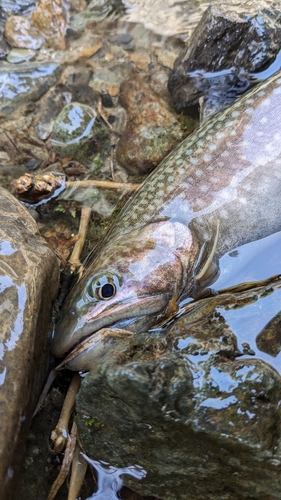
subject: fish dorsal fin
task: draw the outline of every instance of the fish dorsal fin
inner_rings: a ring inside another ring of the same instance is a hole
[[[195,280],[200,283],[206,282],[210,280],[218,270],[218,265],[214,258],[216,253],[219,234],[219,230],[220,226],[219,220],[215,220],[213,223],[212,236],[206,241],[205,241],[201,249],[197,262],[194,273]]]

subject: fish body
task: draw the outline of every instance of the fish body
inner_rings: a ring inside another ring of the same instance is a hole
[[[182,142],[161,163],[124,207],[119,216],[91,258],[91,263],[80,280],[72,289],[62,310],[53,339],[53,353],[60,358],[82,339],[106,327],[127,329],[132,332],[141,332],[164,322],[176,314],[182,301],[189,297],[197,298],[203,290],[215,281],[219,273],[219,259],[229,251],[248,242],[260,239],[281,230],[281,71],[256,87],[221,113],[215,116]]]

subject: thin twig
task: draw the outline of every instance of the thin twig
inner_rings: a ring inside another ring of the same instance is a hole
[[[68,438],[68,429],[69,423],[73,408],[75,404],[75,399],[81,384],[81,379],[78,373],[75,373],[72,379],[65,398],[64,401],[59,420],[55,428],[51,434],[51,439],[53,443],[54,452],[59,453],[65,448]]]
[[[69,471],[73,458],[73,456],[77,440],[77,426],[75,422],[73,423],[70,435],[68,439],[66,448],[62,465],[59,474],[53,484],[50,492],[46,500],[53,500],[55,497],[59,489],[64,482]]]
[[[70,270],[72,272],[76,271],[81,265],[80,261],[80,257],[85,241],[91,214],[91,207],[83,207],[81,211],[81,215],[78,236],[79,234],[79,238],[76,242],[73,249],[72,254],[69,260]]]
[[[72,465],[71,470],[71,475],[70,479],[68,496],[67,500],[76,500],[79,496],[80,491],[84,480],[88,465],[87,461],[86,461],[81,452],[80,446],[77,441],[74,453]]]
[[[136,191],[142,184],[125,183],[119,182],[106,181],[90,180],[87,180],[83,181],[67,181],[65,182],[65,186],[66,188],[71,187],[98,187],[108,189],[119,189],[131,191]]]

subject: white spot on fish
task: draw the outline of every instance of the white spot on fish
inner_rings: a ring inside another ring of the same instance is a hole
[[[203,161],[208,162],[210,162],[212,159],[212,155],[208,154],[205,154],[203,157]]]
[[[263,123],[262,124],[267,122],[268,120],[268,118],[266,117],[261,118],[259,121],[261,122],[259,123]]]
[[[200,186],[199,189],[201,192],[207,192],[209,189],[210,188],[206,185],[204,184]]]
[[[261,90],[262,91],[259,91],[257,95],[261,97],[265,95],[265,91]]]
[[[254,112],[254,108],[250,107],[246,109],[245,112],[245,113],[249,114],[252,114]]]
[[[268,162],[268,157],[266,156],[261,156],[257,158],[256,163],[259,166],[263,166],[267,164]]]
[[[232,112],[231,115],[232,117],[236,117],[240,115],[240,112],[236,110]]]
[[[212,151],[216,150],[217,146],[216,148],[216,145],[213,143],[209,145],[209,150]]]
[[[202,170],[196,170],[195,175],[195,176],[199,178],[202,177],[203,173]]]
[[[231,120],[229,121],[224,125],[227,127],[231,127],[235,125],[235,121]]]
[[[193,158],[193,157],[189,159],[190,163],[196,165],[198,163],[198,159],[197,158]]]
[[[230,154],[231,153],[227,150],[226,150],[222,152],[221,155],[223,157],[228,157]]]
[[[224,138],[225,137],[225,133],[223,132],[218,132],[215,134],[216,138],[221,139],[219,138]]]

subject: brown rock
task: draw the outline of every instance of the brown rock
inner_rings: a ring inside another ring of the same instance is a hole
[[[176,117],[169,111],[167,102],[154,93],[150,84],[136,78],[127,80],[121,85],[119,100],[121,105],[126,109],[128,117],[126,129],[118,144],[116,154],[118,162],[130,172],[136,174],[141,174],[146,173],[153,169],[183,137],[183,132]]]
[[[129,58],[130,60],[136,67],[137,68],[142,71],[146,71],[147,72],[149,68],[149,65],[151,61],[149,54],[145,52],[136,52],[138,53],[134,53],[130,54]]]
[[[32,14],[32,19],[34,24],[46,39],[49,46],[55,49],[59,49],[63,50],[66,48],[65,35],[67,27],[67,14],[65,9],[61,0],[42,0]]]
[[[28,19],[20,16],[10,16],[7,20],[4,33],[6,38],[10,43],[13,47],[26,48],[36,50],[40,48],[44,40],[44,39],[36,29],[32,27]]]
[[[35,405],[45,377],[49,359],[49,337],[51,326],[52,305],[57,293],[59,274],[57,259],[44,240],[40,237],[36,223],[25,208],[6,190],[0,187],[0,214],[1,218],[0,241],[0,313],[1,320],[0,341],[0,470],[1,498],[5,500],[12,498],[12,490],[25,449],[25,443]]]

